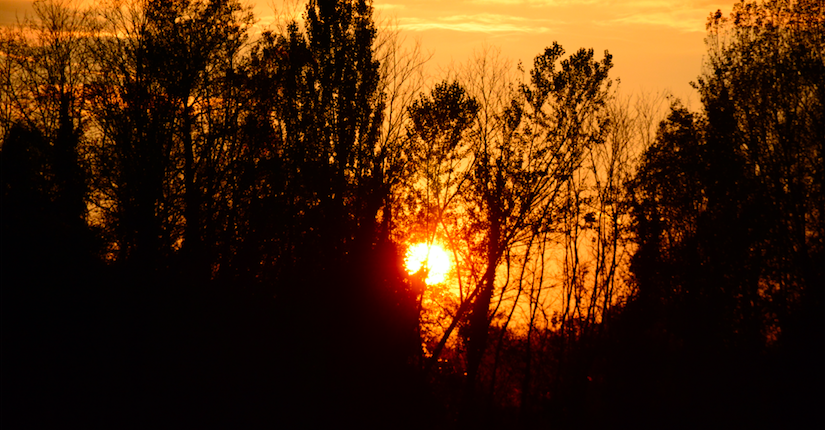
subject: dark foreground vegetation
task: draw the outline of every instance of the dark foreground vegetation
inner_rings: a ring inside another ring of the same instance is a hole
[[[108,428],[219,428],[344,426],[392,428],[625,428],[823,428],[825,398],[825,217],[825,11],[821,2],[784,0],[737,4],[731,16],[710,15],[704,70],[696,82],[702,108],[694,113],[674,99],[662,117],[622,101],[609,77],[613,59],[583,49],[569,55],[555,42],[526,69],[509,70],[487,52],[429,88],[416,79],[421,58],[376,27],[368,1],[310,1],[300,20],[253,37],[253,16],[237,0],[111,1],[87,11],[63,1],[37,2],[37,16],[2,32],[0,66],[2,354],[2,424],[4,428],[59,428],[71,424]],[[403,271],[404,245],[423,238],[444,241],[456,258],[455,297]]]

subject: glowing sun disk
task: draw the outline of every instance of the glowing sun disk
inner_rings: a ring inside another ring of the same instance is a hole
[[[428,285],[440,284],[446,280],[446,276],[450,269],[450,257],[443,247],[438,244],[417,243],[409,247],[406,254],[405,263],[408,273],[413,274],[419,271],[425,265],[429,273],[424,282]]]

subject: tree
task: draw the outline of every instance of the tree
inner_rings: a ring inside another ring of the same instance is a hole
[[[435,169],[444,179],[435,176],[427,182],[439,185],[444,190],[455,189],[443,195],[441,208],[455,200],[463,207],[446,218],[436,211],[448,232],[450,247],[460,247],[456,258],[469,274],[466,294],[462,293],[459,305],[429,359],[429,369],[436,362],[454,328],[461,325],[466,347],[465,418],[471,419],[479,371],[487,346],[490,326],[511,285],[509,271],[512,254],[522,255],[524,249],[533,249],[553,226],[559,213],[560,193],[574,171],[580,167],[587,149],[601,141],[603,112],[610,84],[606,76],[612,64],[609,54],[601,61],[594,60],[592,51],[582,50],[563,60],[564,51],[557,43],[536,58],[530,81],[520,86],[510,84],[507,70],[485,54],[471,65],[463,79],[477,104],[469,117],[448,114],[458,102],[432,102],[433,108],[423,112],[443,112],[433,118],[440,118],[446,126],[425,128],[433,131],[425,141],[445,150],[428,152],[428,165],[445,166],[443,170]],[[509,276],[497,284],[498,270],[505,261]],[[443,84],[434,90],[434,96],[443,89]]]
[[[602,114],[610,85],[608,73],[612,65],[611,56],[606,53],[604,60],[596,61],[592,50],[581,50],[563,60],[564,50],[556,43],[535,59],[529,83],[520,86],[524,105],[511,104],[503,123],[513,129],[513,135],[502,133],[506,138],[495,146],[483,145],[480,152],[486,155],[480,164],[479,177],[482,188],[480,209],[488,216],[485,222],[487,250],[487,261],[483,286],[475,302],[471,316],[470,343],[468,347],[468,376],[475,374],[486,345],[487,333],[491,320],[488,314],[495,282],[495,273],[502,255],[515,245],[536,236],[553,224],[553,218],[559,215],[559,197],[563,186],[569,183],[574,171],[578,169],[588,148],[601,142]]]
[[[416,221],[413,233],[415,237],[432,244],[437,238],[444,237],[451,243],[455,240],[457,226],[452,222],[461,216],[461,194],[471,181],[470,173],[473,163],[472,148],[466,138],[479,107],[477,103],[457,81],[445,81],[435,85],[429,95],[421,93],[408,108],[412,128],[408,132],[414,139],[411,163],[417,167],[410,191],[415,206],[413,216]],[[442,338],[434,348],[426,367],[431,367],[442,351],[455,325],[442,331],[436,330],[433,334]],[[438,326],[444,315],[430,310],[429,314],[436,316],[435,321],[419,321],[425,334],[429,334],[431,324]],[[432,291],[423,290],[418,293],[419,313],[426,296],[432,295]],[[466,308],[468,302],[463,295],[463,288],[459,285],[459,308]],[[461,318],[456,317],[453,322],[457,323]],[[462,273],[458,273],[460,285]],[[453,247],[454,256],[457,250]]]
[[[89,82],[90,66],[84,35],[90,28],[89,12],[75,8],[71,1],[47,1],[34,3],[35,17],[27,17],[15,27],[4,29],[2,44],[3,96],[1,101],[4,114],[0,126],[3,137],[12,139],[12,128],[19,127],[41,134],[47,145],[40,154],[49,172],[44,178],[51,182],[47,192],[55,204],[56,216],[71,225],[75,235],[85,228],[87,181],[87,173],[84,157],[86,132],[88,127],[86,113],[89,107],[83,88]]]
[[[87,413],[86,404],[96,404],[103,399],[94,393],[107,391],[106,382],[93,378],[80,385],[78,374],[94,374],[101,363],[84,352],[96,349],[94,335],[102,330],[94,322],[100,311],[98,247],[95,231],[87,225],[90,175],[86,155],[89,143],[88,102],[85,91],[91,75],[86,36],[91,28],[89,12],[68,1],[45,1],[33,3],[34,15],[0,31],[0,112],[0,236],[0,328],[4,353],[2,371],[3,424],[13,426],[25,420],[32,425],[51,424],[49,414],[38,414],[37,410],[47,403],[56,415],[78,419]],[[69,397],[69,385],[76,388]]]
[[[822,9],[820,2],[738,2],[729,18],[713,13],[708,22],[708,58],[697,84],[704,110],[697,115],[674,103],[667,121],[661,123],[655,144],[648,149],[630,189],[634,196],[634,226],[638,249],[632,260],[639,291],[629,313],[647,321],[650,339],[669,360],[690,362],[684,372],[697,375],[714,375],[727,366],[731,378],[751,379],[749,372],[772,375],[778,365],[761,358],[767,356],[779,363],[787,360],[821,378],[822,344],[811,341],[822,338],[823,271],[811,262],[823,260],[822,247],[823,85],[825,73]],[[730,394],[741,402],[726,412],[735,416],[751,414],[751,405],[766,397],[783,404],[805,405],[822,398],[822,389],[800,389],[809,379],[792,372],[783,377],[782,389],[818,394],[791,400],[777,398],[774,392]],[[808,420],[814,417],[801,410],[794,419]],[[696,388],[685,382],[678,383],[686,392]],[[780,420],[793,419],[779,412],[771,417]],[[761,385],[773,384],[767,375]]]
[[[804,302],[821,308],[823,272],[815,261],[822,261],[825,226],[823,219],[823,135],[822,113],[825,100],[825,26],[822,3],[813,1],[773,1],[760,3],[742,2],[737,4],[730,17],[726,18],[717,12],[708,21],[709,56],[705,71],[697,83],[709,120],[708,145],[727,148],[741,159],[743,174],[753,188],[751,201],[761,214],[756,226],[763,235],[756,239],[765,253],[758,265],[759,277],[769,280],[772,302],[781,309],[770,309],[780,327],[796,317],[789,316],[802,310]],[[759,291],[751,291],[755,300]]]
[[[403,176],[410,143],[397,133],[398,123],[385,128],[386,94],[388,78],[378,62],[377,30],[372,20],[372,7],[369,1],[310,1],[306,6],[303,24],[292,20],[278,33],[267,33],[253,50],[250,72],[259,89],[252,97],[256,106],[254,125],[267,140],[257,171],[258,190],[250,198],[249,240],[257,248],[249,251],[254,270],[269,273],[280,310],[287,320],[306,318],[306,309],[295,304],[312,304],[315,312],[305,329],[285,334],[300,351],[311,351],[310,358],[291,356],[286,361],[313,374],[309,381],[300,380],[297,372],[294,383],[311,396],[333,396],[340,404],[340,413],[357,415],[364,408],[347,393],[358,385],[365,396],[387,406],[385,412],[410,409],[418,401],[392,403],[376,393],[391,390],[401,396],[412,396],[401,387],[409,387],[406,365],[418,345],[408,318],[412,309],[391,230],[393,197],[389,194]]]
[[[717,288],[697,291],[695,297],[711,294],[706,300],[726,308],[718,315],[726,329],[708,327],[707,338],[722,332],[737,333],[737,339],[758,349],[775,336],[784,312],[799,313],[792,297],[815,296],[821,275],[810,264],[821,252],[821,143],[820,108],[822,101],[822,44],[816,42],[822,30],[816,6],[805,2],[793,5],[780,2],[738,4],[729,20],[716,13],[709,22],[709,57],[706,70],[697,83],[705,110],[700,117],[675,104],[667,123],[662,124],[656,144],[648,150],[634,188],[642,193],[637,207],[638,231],[642,243],[636,261],[652,258],[672,259],[667,250],[695,253],[695,263],[703,265]],[[689,268],[686,254],[673,260]],[[646,251],[648,240],[656,241],[651,246],[659,251]],[[646,252],[661,253],[656,258]]]
[[[203,243],[221,243],[218,233],[226,229],[218,219],[225,216],[231,185],[228,170],[237,157],[240,143],[236,141],[239,114],[237,68],[237,63],[251,18],[237,1],[113,2],[101,11],[102,21],[93,51],[98,78],[91,85],[97,125],[101,131],[93,159],[99,181],[96,190],[98,207],[110,229],[110,241],[119,259],[137,261],[157,268],[161,260],[181,250],[193,261],[207,261]]]
[[[330,261],[338,261],[353,245],[356,235],[365,235],[364,240],[371,244],[377,210],[383,205],[383,186],[377,148],[384,96],[378,91],[380,77],[378,62],[372,57],[376,31],[371,20],[372,7],[366,2],[309,2],[306,9],[306,28],[302,29],[296,22],[289,23],[283,36],[268,35],[263,38],[263,53],[273,70],[278,97],[273,107],[275,118],[274,126],[280,147],[275,149],[283,162],[285,184],[284,197],[293,204],[287,217],[292,224],[289,234],[300,234],[307,249],[328,249]],[[322,240],[325,246],[314,246],[311,241]]]

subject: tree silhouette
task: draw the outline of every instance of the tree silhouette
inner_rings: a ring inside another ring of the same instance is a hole
[[[582,49],[568,55],[556,42],[535,58],[530,69],[513,68],[489,47],[425,91],[420,46],[404,51],[398,32],[384,33],[368,0],[310,0],[302,15],[257,35],[251,10],[239,0],[111,0],[85,9],[68,0],[36,1],[33,16],[3,30],[0,40],[0,261],[3,424],[49,427],[66,422],[191,427],[291,424],[320,427],[328,417],[365,426],[602,426],[628,423],[693,427],[712,418],[738,425],[807,426],[821,422],[823,363],[823,154],[825,101],[822,6],[817,0],[740,2],[729,17],[713,13],[708,21],[707,58],[697,84],[703,110],[694,113],[673,99],[666,119],[657,125],[659,97],[619,98],[609,79],[613,58]],[[449,248],[456,266],[450,282],[432,287],[403,272],[403,244],[437,240]]]
[[[822,358],[822,272],[808,262],[822,260],[821,188],[822,140],[821,114],[823,65],[821,6],[813,2],[780,2],[738,3],[729,19],[717,12],[709,18],[708,60],[696,86],[702,96],[703,114],[692,114],[676,103],[660,127],[655,144],[647,150],[631,191],[635,196],[635,227],[639,248],[633,258],[633,268],[639,287],[636,308],[660,347],[672,356],[666,360],[691,362],[685,373],[721,376],[727,366],[739,368],[728,373],[731,378],[749,378],[743,369],[772,375],[780,361],[789,360],[822,380],[821,365],[810,361]],[[808,389],[812,396],[779,400],[774,392],[728,394],[738,399],[724,414],[741,419],[752,414],[753,404],[764,404],[764,398],[799,409],[822,397],[821,387]],[[809,383],[795,374],[788,374],[780,385],[766,376],[763,381],[796,391]],[[793,417],[778,412],[771,418],[803,422],[820,419],[814,412],[801,411]],[[672,382],[688,392],[698,389],[687,381]],[[723,357],[716,364],[709,356]],[[800,332],[796,322],[806,321]]]
[[[503,113],[501,140],[480,141],[477,176],[475,184],[480,212],[485,214],[486,269],[481,291],[475,301],[470,319],[470,343],[468,347],[468,392],[472,393],[475,375],[487,343],[487,335],[491,321],[489,311],[495,285],[495,273],[502,256],[516,245],[532,241],[553,223],[552,218],[558,215],[558,199],[562,188],[581,165],[584,153],[601,139],[600,114],[606,100],[610,84],[607,76],[612,64],[609,53],[600,61],[595,60],[593,50],[581,50],[563,60],[564,51],[559,44],[555,44],[535,59],[529,82],[521,86],[522,105],[517,98]]]
[[[94,149],[94,164],[100,177],[96,193],[103,196],[100,208],[112,229],[110,239],[119,259],[137,259],[152,267],[160,267],[160,260],[181,250],[190,261],[208,262],[210,258],[203,245],[205,241],[215,246],[225,241],[218,233],[226,230],[226,207],[233,183],[229,176],[241,144],[237,141],[240,111],[237,72],[239,55],[251,17],[234,1],[179,1],[173,2],[128,3],[122,7],[103,9],[102,23],[92,52],[100,76],[91,86],[95,112],[102,134]],[[127,35],[121,38],[109,36],[118,33]]]
[[[255,218],[249,219],[250,239],[261,244],[262,255],[251,252],[253,264],[269,267],[276,297],[286,320],[306,318],[305,303],[316,308],[307,328],[285,334],[300,351],[311,351],[306,355],[287,358],[286,362],[312,373],[308,381],[294,380],[294,385],[313,398],[329,398],[330,407],[347,417],[361,416],[366,408],[347,392],[354,390],[371,401],[385,405],[386,413],[412,408],[420,398],[395,404],[377,393],[390,390],[405,398],[415,393],[405,362],[416,354],[415,325],[411,293],[400,272],[400,260],[383,215],[390,215],[390,190],[397,181],[405,144],[379,138],[385,107],[379,64],[375,58],[376,30],[371,18],[372,6],[366,1],[320,1],[307,3],[304,23],[290,22],[282,34],[265,34],[253,55],[251,75],[263,88],[253,96],[260,109],[256,125],[270,141],[259,175],[259,194],[251,196]],[[252,234],[254,230],[266,233],[265,240]],[[392,377],[380,377],[382,368]],[[367,418],[378,420],[382,413]]]
[[[86,220],[90,172],[85,157],[88,141],[88,101],[83,91],[89,80],[89,64],[84,35],[89,31],[88,14],[68,7],[65,2],[44,2],[34,4],[35,17],[27,17],[15,26],[3,30],[0,46],[3,78],[0,90],[3,115],[0,125],[0,188],[0,273],[0,310],[3,356],[2,375],[3,421],[11,424],[20,416],[34,416],[35,423],[49,424],[49,415],[37,415],[39,405],[49,404],[56,415],[81,418],[87,410],[81,404],[100,400],[93,391],[107,389],[101,379],[90,378],[80,389],[80,375],[94,373],[96,368],[106,365],[85,354],[89,350],[98,351],[94,337],[103,330],[93,323],[100,310],[98,269],[99,244]],[[74,398],[66,398],[72,387],[76,388]]]
[[[510,279],[497,279],[498,268],[505,261],[509,274],[510,255],[519,247],[533,248],[555,222],[550,219],[558,214],[560,191],[581,164],[588,147],[600,141],[602,113],[608,94],[607,72],[612,64],[609,55],[602,61],[593,61],[593,51],[582,50],[566,59],[562,48],[556,44],[536,59],[531,81],[519,87],[508,82],[506,71],[485,56],[473,63],[463,79],[472,91],[472,108],[461,108],[464,90],[459,84],[439,84],[434,88],[431,99],[422,98],[410,107],[416,134],[424,141],[421,165],[427,167],[427,192],[439,203],[429,212],[435,216],[434,224],[440,224],[459,264],[458,279],[462,283],[459,301],[429,358],[428,369],[433,368],[454,329],[459,326],[467,349],[464,389],[465,420],[469,422],[481,417],[474,406],[479,370],[486,350],[490,327],[505,296]],[[545,258],[541,251],[535,258]]]
[[[46,164],[41,168],[50,172],[43,175],[50,183],[47,193],[54,202],[57,217],[70,224],[76,235],[85,228],[87,181],[87,169],[82,156],[84,135],[87,124],[84,115],[89,106],[82,90],[89,78],[89,62],[85,39],[80,35],[89,29],[88,14],[68,7],[62,2],[35,3],[34,10],[37,18],[25,18],[20,27],[6,31],[2,40],[3,69],[6,74],[3,84],[5,118],[0,129],[9,140],[16,141],[22,137],[23,129],[42,136],[33,140],[45,139],[46,146],[27,153]],[[16,162],[8,161],[10,169]]]

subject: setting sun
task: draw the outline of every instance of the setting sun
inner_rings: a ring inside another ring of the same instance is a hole
[[[406,254],[405,263],[408,273],[412,274],[418,272],[424,264],[429,272],[424,282],[428,285],[432,285],[444,282],[451,266],[449,254],[441,245],[434,243],[429,245],[426,243],[418,243],[409,247]]]

